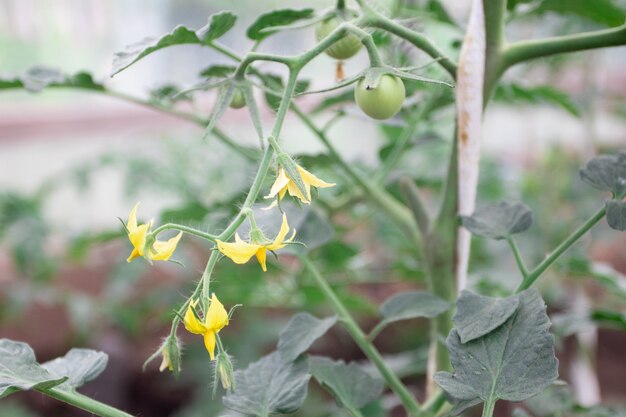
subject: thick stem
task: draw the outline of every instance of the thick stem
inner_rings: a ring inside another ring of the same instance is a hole
[[[562,53],[579,51],[591,49],[624,45],[626,44],[626,23],[624,25],[614,28],[584,33],[543,39],[518,42],[510,45],[504,51],[502,62],[502,72],[516,64],[538,58]]]
[[[406,387],[394,373],[388,368],[379,352],[367,338],[361,329],[343,303],[337,296],[326,280],[309,258],[303,255],[300,258],[306,268],[312,275],[317,285],[331,303],[335,311],[348,332],[359,347],[363,352],[374,364],[391,390],[398,396],[406,409],[409,416],[418,416],[422,415],[418,402]]]
[[[547,257],[526,276],[521,284],[517,287],[516,294],[531,287],[536,280],[565,252],[605,216],[606,212],[605,206],[599,210],[565,240]]]
[[[502,74],[501,62],[505,43],[504,19],[506,8],[506,0],[489,0],[483,2],[483,7],[485,19],[485,36],[486,40],[485,63],[485,70],[483,86],[483,102],[485,107],[491,96],[499,79]]]
[[[495,406],[495,401],[484,402],[483,408],[482,417],[492,417],[493,415],[494,410]]]
[[[52,387],[54,388],[49,388],[39,389],[40,392],[51,397],[96,415],[103,417],[132,417],[132,415],[93,399],[77,392],[64,390]]]

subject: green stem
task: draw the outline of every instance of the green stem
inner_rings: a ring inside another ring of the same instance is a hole
[[[54,388],[46,388],[38,389],[39,392],[93,414],[103,417],[132,417],[131,415],[118,409],[100,402],[75,391],[69,391],[52,387]]]
[[[563,53],[579,51],[607,47],[626,45],[626,23],[624,25],[614,28],[572,35],[562,36],[544,39],[525,41],[518,42],[510,45],[505,49],[502,63],[503,71],[519,63],[542,57]]]
[[[523,291],[531,287],[536,280],[568,249],[575,243],[605,216],[606,212],[605,206],[599,210],[565,240],[547,257],[528,274],[517,288],[516,293]]]
[[[505,32],[504,30],[506,6],[506,0],[490,0],[488,1],[483,1],[483,7],[485,18],[485,36],[486,40],[485,61],[485,72],[483,82],[483,101],[485,106],[490,99],[493,91],[502,73],[502,68],[501,63],[505,41]]]
[[[306,255],[302,255],[300,258],[306,268],[312,275],[317,285],[331,303],[334,309],[348,332],[363,352],[374,364],[391,390],[398,396],[406,409],[409,416],[418,416],[422,415],[419,404],[412,394],[394,373],[388,368],[379,352],[367,338],[361,329],[343,303],[337,296],[326,280],[317,268]]]
[[[507,241],[515,257],[516,262],[519,269],[522,275],[524,279],[528,274],[528,270],[526,266],[520,251],[512,235],[507,236]]]
[[[422,409],[426,412],[432,415],[436,415],[442,407],[447,401],[445,392],[439,389],[435,394],[430,396],[426,402],[422,405]]]
[[[367,339],[369,342],[373,342],[380,333],[386,327],[388,323],[383,320],[382,319],[367,335]]]
[[[405,27],[375,12],[375,16],[368,17],[365,21],[366,25],[382,29],[406,40],[433,58],[437,59],[438,64],[444,68],[453,79],[456,79],[457,65],[449,58],[442,53],[427,37],[422,34]]]
[[[482,417],[492,417],[493,415],[494,410],[495,406],[495,401],[484,402],[483,408]]]
[[[207,240],[214,241],[217,239],[217,236],[207,233],[198,230],[193,228],[178,224],[172,223],[167,223],[160,226],[150,233],[156,238],[159,233],[166,230],[178,230],[188,234],[190,234]]]

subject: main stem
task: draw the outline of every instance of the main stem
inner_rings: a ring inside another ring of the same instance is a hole
[[[363,352],[374,364],[391,390],[397,395],[406,409],[409,416],[413,417],[423,415],[418,402],[396,375],[388,368],[379,352],[368,339],[347,309],[317,268],[306,255],[299,257],[306,268],[312,275],[317,285],[331,303],[338,316],[348,332]]]
[[[132,415],[86,396],[75,391],[68,391],[53,387],[53,388],[38,389],[38,391],[53,398],[84,410],[90,413],[103,417],[132,417]]]

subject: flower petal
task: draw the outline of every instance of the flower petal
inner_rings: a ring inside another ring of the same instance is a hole
[[[207,313],[205,317],[205,327],[207,331],[211,331],[218,332],[229,323],[228,314],[223,305],[218,299],[213,292],[211,299],[210,305],[208,309]]]
[[[266,272],[267,270],[266,263],[267,253],[266,255],[266,250],[263,246],[256,252],[256,256],[257,260],[261,266],[263,271]]]
[[[287,214],[283,213],[282,220],[281,228],[274,241],[270,244],[264,246],[269,250],[275,250],[283,248],[285,246],[284,240],[286,236],[289,231],[289,227],[286,215]],[[293,239],[293,235],[292,237],[291,239]]]
[[[287,186],[287,189],[290,195],[299,199],[305,204],[309,204],[311,199],[310,196],[310,185],[309,185],[305,183],[305,188],[307,192],[307,196],[303,195],[299,188],[297,186],[293,181],[290,181]]]
[[[261,247],[260,245],[252,244],[245,242],[236,236],[236,242],[224,242],[220,240],[216,240],[219,251],[229,258],[234,262],[238,264],[244,264],[248,262],[252,256],[256,254],[257,250]]]
[[[156,241],[153,246],[155,252],[147,254],[149,258],[155,260],[160,260],[165,261],[169,259],[172,255],[175,250],[178,243],[182,236],[182,231],[180,233],[166,241]]]
[[[320,179],[300,166],[297,166],[299,172],[304,183],[314,187],[323,188],[332,187],[336,185],[335,183],[328,183]]]
[[[185,327],[190,333],[197,334],[203,334],[206,332],[206,328],[202,322],[197,318],[194,312],[194,309],[198,301],[191,301],[186,311],[183,322]]]
[[[129,232],[128,236],[130,241],[134,247],[135,251],[133,251],[133,254],[137,251],[138,256],[144,256],[144,248],[146,241],[146,236],[148,232],[149,228],[149,224],[143,224],[135,227],[132,231],[129,227]]]
[[[138,202],[133,208],[130,213],[129,216],[128,222],[127,222],[126,226],[129,232],[133,232],[137,227],[137,220],[136,213],[140,204],[140,202]]]
[[[136,258],[141,256],[138,251],[137,248],[134,248],[132,252],[127,259],[127,262],[130,262]]]
[[[276,179],[274,183],[271,188],[270,193],[265,197],[266,199],[273,198],[278,194],[280,199],[285,194],[283,190],[286,188],[290,180],[286,175],[283,169],[279,167]]]
[[[215,359],[215,352],[214,354],[216,343],[216,336],[214,332],[209,330],[204,335],[204,340],[205,346],[210,356],[210,359],[213,360]]]

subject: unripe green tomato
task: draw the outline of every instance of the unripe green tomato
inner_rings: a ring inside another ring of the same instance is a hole
[[[239,109],[243,108],[246,104],[245,98],[243,93],[241,90],[237,89],[234,94],[231,101],[230,106],[231,108],[235,109]]]
[[[366,89],[366,83],[364,79],[358,81],[355,88],[355,98],[356,102],[363,112],[372,118],[382,120],[390,118],[399,112],[403,105],[405,98],[405,88],[402,80],[396,76],[385,74],[380,78],[377,88]]]
[[[345,35],[325,50],[326,54],[336,59],[343,60],[350,58],[356,54],[360,49],[362,44],[358,37],[352,34]],[[327,37],[331,32],[339,26],[342,21],[336,17],[332,17],[319,23],[316,28],[315,32],[317,41],[320,41]]]

